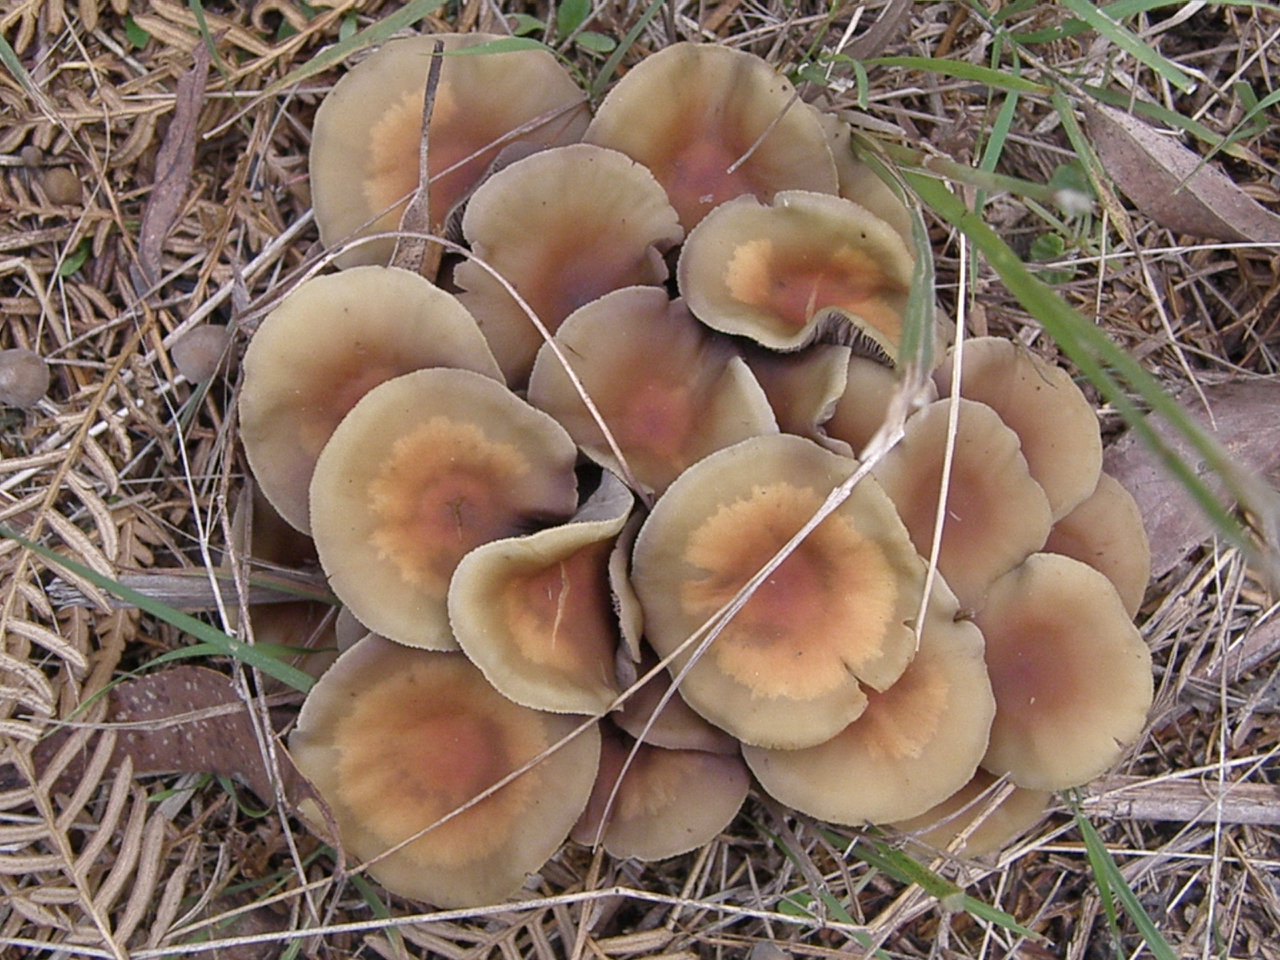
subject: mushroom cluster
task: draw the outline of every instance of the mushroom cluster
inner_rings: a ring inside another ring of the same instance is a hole
[[[364,633],[316,681],[288,745],[321,799],[303,806],[308,821],[393,891],[448,907],[500,902],[572,836],[622,857],[662,859],[703,845],[733,820],[752,783],[797,810],[844,825],[916,820],[991,774],[1041,793],[1083,782],[1110,767],[1141,730],[1152,695],[1150,657],[1131,621],[1147,579],[1142,558],[1119,555],[1145,539],[1131,501],[1103,477],[1096,417],[1069,377],[1006,340],[968,342],[959,397],[949,397],[949,364],[935,372],[939,399],[909,419],[905,439],[763,578],[757,576],[859,466],[854,457],[884,417],[913,266],[906,209],[852,157],[847,126],[810,106],[762,59],[716,45],[676,44],[633,67],[589,117],[584,97],[545,50],[487,51],[478,35],[447,38],[429,124],[430,223],[472,252],[431,278],[388,264],[392,247],[382,239],[417,186],[424,95],[435,37],[392,41],[347,73],[318,111],[310,165],[320,234],[345,270],[303,282],[261,324],[244,355],[240,421],[248,460],[260,490],[289,525],[310,536],[334,592]],[[927,570],[949,420],[959,420],[937,576]]]

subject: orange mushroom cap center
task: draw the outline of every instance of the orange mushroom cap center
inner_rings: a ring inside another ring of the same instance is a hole
[[[760,696],[814,699],[845,684],[848,673],[881,655],[886,625],[892,620],[897,600],[897,575],[878,546],[838,515],[826,518],[755,592],[709,649],[722,671]],[[812,515],[821,502],[813,490],[780,483],[754,489],[750,497],[721,507],[691,537],[683,559],[706,573],[683,586],[681,599],[688,610],[705,619],[725,604]],[[737,549],[726,555],[725,543],[737,543]]]
[[[392,452],[369,486],[373,511],[379,521],[370,537],[381,558],[391,561],[406,581],[444,593],[457,562],[474,547],[512,532],[509,511],[501,509],[502,491],[516,487],[529,469],[528,460],[513,446],[492,441],[475,424],[461,423],[437,416],[395,441]]]

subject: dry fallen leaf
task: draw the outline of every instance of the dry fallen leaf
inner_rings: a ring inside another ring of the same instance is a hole
[[[1128,433],[1105,452],[1104,467],[1135,497],[1151,542],[1153,578],[1170,571],[1191,550],[1212,536],[1212,527],[1179,483],[1164,470],[1157,457],[1132,433]],[[1179,398],[1186,409],[1208,429],[1236,462],[1273,484],[1280,479],[1280,379],[1259,379],[1206,386],[1204,392],[1213,415],[1212,423],[1193,392]],[[1184,458],[1196,463],[1195,455],[1188,444],[1158,418],[1148,418],[1155,431]]]
[[[209,49],[202,43],[193,47],[194,65],[177,83],[172,120],[157,156],[155,181],[141,221],[138,249],[139,267],[147,285],[154,285],[162,275],[161,252],[163,244],[182,210],[194,167],[198,116],[205,97],[206,79],[210,64]]]
[[[1267,243],[1280,242],[1280,218],[1249,196],[1212,163],[1199,166],[1201,158],[1172,137],[1161,134],[1145,122],[1112,107],[1099,104],[1085,104],[1084,111],[1091,140],[1103,166],[1122,192],[1149,218],[1177,233],[1229,241]]]
[[[275,793],[248,714],[229,677],[206,667],[179,665],[123,682],[113,689],[107,723],[128,725],[119,730],[112,767],[127,754],[132,758],[135,776],[165,773],[210,773],[243,781],[263,802],[271,802]]]

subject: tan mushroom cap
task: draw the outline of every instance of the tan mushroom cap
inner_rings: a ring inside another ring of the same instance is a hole
[[[664,290],[652,287],[629,287],[606,295],[576,311],[559,329],[555,339],[610,429],[634,477],[646,491],[662,491],[688,467],[712,452],[753,436],[777,432],[776,422],[763,391],[731,343],[714,335],[693,319],[681,301],[669,301]],[[620,474],[623,470],[555,354],[546,346],[539,353],[529,384],[529,402],[555,416],[591,459]]]
[[[988,810],[992,792],[999,778],[980,768],[966,785],[950,797],[918,816],[893,823],[894,827],[935,851],[947,851],[962,833],[968,833],[953,852],[966,857],[979,857],[999,850],[1015,838],[1025,833],[1042,818],[1052,798],[1052,793],[1016,787],[993,808]]]
[[[47,394],[51,381],[50,370],[45,360],[33,351],[23,348],[13,348],[0,351],[0,405],[22,408],[34,407]]]
[[[662,255],[684,237],[665,192],[647,169],[621,153],[584,143],[536,153],[498,172],[475,192],[463,217],[463,231],[475,254],[510,282],[552,334],[568,315],[612,290],[635,285],[661,284],[669,274]],[[523,388],[543,338],[525,312],[488,272],[470,260],[456,267],[453,280],[463,289],[459,299],[473,312],[512,388]]]
[[[1048,792],[1082,784],[1109,769],[1143,730],[1153,698],[1152,657],[1109,580],[1089,566],[1061,555],[1037,553],[991,586],[986,605],[975,618],[987,641],[986,657],[997,704],[990,745],[982,766],[995,774],[1007,774],[1016,785]]]
[[[313,278],[298,286],[263,322],[251,341],[243,361],[244,384],[240,399],[240,431],[252,472],[271,505],[297,530],[310,533],[308,489],[317,457],[342,417],[376,384],[420,368],[444,366],[468,369],[497,380],[502,376],[473,319],[457,300],[416,274],[401,269],[369,266]]]
[[[621,531],[635,502],[631,493],[616,477],[606,471],[600,486],[569,522],[525,536],[494,541],[475,548],[459,562],[447,593],[450,622],[459,645],[499,692],[523,706],[555,712],[603,714],[619,693],[613,666],[620,639],[612,602],[607,568],[613,541]]]
[[[1097,417],[1090,403],[1066,371],[1029,353],[1023,346],[1002,338],[984,337],[966,341],[963,349],[964,367],[961,377],[961,396],[990,405],[1019,437],[1032,476],[1045,490],[1054,520],[1060,520],[1093,492],[1101,472],[1102,448]],[[950,393],[952,361],[950,354],[933,376],[943,397]]]
[[[849,358],[844,390],[836,402],[831,417],[822,425],[828,439],[824,444],[839,452],[845,452],[837,444],[842,445],[856,456],[863,451],[886,420],[891,400],[899,385],[898,374],[891,368],[870,358],[854,355]],[[927,400],[936,400],[937,392],[931,381],[927,381]]]
[[[634,512],[615,541],[609,560],[609,581],[625,652],[632,663],[638,662],[641,655],[641,639],[643,632],[643,612],[630,580],[630,561],[635,539],[644,518],[640,512]]]
[[[767,793],[791,807],[821,819],[844,824],[883,823],[921,814],[962,787],[974,774],[983,756],[996,707],[983,658],[983,636],[971,622],[957,619],[959,604],[943,583],[936,579],[917,654],[899,680],[883,692],[868,692],[868,709],[831,740],[803,750],[768,750],[744,745],[743,757]]]
[[[1131,617],[1139,612],[1151,571],[1151,551],[1142,516],[1133,497],[1115,478],[1103,472],[1092,495],[1052,526],[1043,551],[1064,555],[1085,563],[1103,573],[1114,585]]]
[[[968,611],[980,609],[991,583],[1043,547],[1052,522],[1045,493],[1030,475],[1017,437],[990,407],[961,398],[938,564],[938,569]],[[942,400],[928,406],[907,421],[903,438],[877,465],[873,473],[895,505],[918,551],[926,557],[930,554],[938,508],[952,400]]]
[[[812,112],[796,99],[794,87],[759,57],[717,44],[677,43],[641,61],[606,95],[583,140],[622,151],[650,168],[666,190],[685,230],[691,230],[710,210],[729,199],[748,193],[768,203],[778,191],[799,189],[835,194],[839,183],[823,129]]]
[[[589,845],[594,844],[610,794],[622,776],[602,837],[604,849],[614,857],[652,861],[663,860],[703,846],[728,827],[740,809],[750,786],[750,776],[740,756],[660,747],[642,743],[624,774],[623,767],[632,746],[631,739],[605,733],[602,742],[600,771],[586,810],[571,834],[575,841]]]
[[[610,715],[611,722],[632,737],[664,749],[687,750],[736,755],[741,751],[738,741],[700,716],[677,693],[667,697],[671,687],[671,676],[664,671],[633,691],[622,707]],[[639,677],[647,674],[660,661],[647,644],[643,647],[636,671]]]
[[[828,142],[837,168],[839,196],[858,203],[889,224],[909,247],[912,241],[912,215],[906,205],[883,180],[878,177],[870,167],[856,158],[853,148],[851,125],[833,114],[811,107],[828,137]]]
[[[781,353],[758,347],[745,348],[742,355],[762,388],[776,417],[781,431],[805,437],[845,455],[853,455],[846,445],[839,449],[829,446],[829,439],[823,426],[831,417],[845,389],[851,352],[849,347],[832,344],[815,344],[801,351]]]
[[[686,674],[679,691],[698,713],[746,743],[786,749],[811,746],[831,738],[862,712],[867,702],[861,684],[885,690],[899,678],[914,653],[915,639],[911,624],[918,613],[925,569],[886,495],[867,477],[835,512],[824,520],[760,587]],[[643,606],[647,638],[661,657],[672,653],[722,607],[800,530],[835,487],[851,475],[856,464],[800,437],[777,435],[754,438],[713,454],[688,470],[661,496],[637,538],[632,579]],[[688,648],[671,665],[675,676],[691,658]]]
[[[310,159],[311,192],[322,242],[329,247],[349,237],[396,230],[407,198],[417,189],[424,92],[434,41],[443,40],[446,52],[499,40],[498,36],[478,34],[421,36],[391,41],[346,73],[321,104],[313,126]],[[431,119],[429,152],[431,224],[441,225],[450,209],[472,189],[511,133],[542,116],[564,109],[541,125],[514,138],[547,146],[580,140],[589,119],[582,92],[548,50],[525,50],[444,57]],[[358,245],[338,257],[341,266],[389,263],[395,241],[386,239]],[[439,173],[460,163],[460,167],[439,177]]]
[[[336,823],[342,848],[358,862],[380,857],[368,871],[394,893],[447,908],[497,904],[519,888],[527,873],[537,871],[562,843],[585,806],[598,769],[600,735],[594,725],[492,795],[388,855],[382,854],[448,815],[529,762],[575,729],[577,718],[536,712],[503,699],[462,655],[410,649],[371,635],[346,651],[308,694],[289,742],[293,758],[324,799]],[[326,821],[312,803],[302,812],[322,832]]]
[[[678,286],[695,316],[714,329],[747,337],[774,350],[796,350],[813,341],[831,323],[846,323],[875,342],[892,359],[896,358],[913,266],[912,254],[892,227],[857,204],[834,196],[804,191],[787,191],[776,194],[770,207],[749,196],[730,201],[715,209],[688,235],[677,268]]]
[[[569,518],[576,507],[575,446],[563,429],[493,380],[468,371],[438,368],[418,371],[385,382],[368,393],[337,427],[317,462],[311,486],[312,526],[319,555],[333,590],[371,630],[402,643],[434,649],[456,648],[445,607],[449,582],[460,559],[478,545]]]

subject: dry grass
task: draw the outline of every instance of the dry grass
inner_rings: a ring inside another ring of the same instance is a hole
[[[88,603],[64,606],[49,568],[12,541],[0,541],[0,737],[0,955],[155,956],[204,937],[220,941],[222,956],[269,957],[291,948],[319,956],[565,957],[744,956],[748,945],[768,939],[802,957],[857,953],[872,944],[897,957],[1134,955],[1141,941],[1126,918],[1114,943],[1077,831],[1060,810],[995,862],[933,864],[974,897],[1007,912],[1038,936],[1027,940],[845,856],[805,819],[787,821],[753,798],[729,834],[697,853],[653,866],[611,862],[572,847],[550,865],[526,903],[490,910],[427,916],[356,878],[334,877],[332,859],[291,819],[273,810],[256,817],[216,783],[190,778],[137,782],[104,769],[114,733],[96,728],[101,701],[82,713],[72,741],[94,757],[71,785],[32,769],[34,742],[118,675],[188,641],[152,618],[110,608],[99,589],[79,583]],[[304,161],[312,113],[336,73],[321,73],[277,98],[253,95],[334,40],[345,23],[369,24],[395,9],[381,0],[345,0],[313,10],[294,0],[206,6],[218,55],[198,114],[195,167],[182,186],[159,264],[148,264],[141,228],[179,84],[200,42],[191,8],[175,1],[13,0],[0,15],[0,27],[38,93],[0,71],[0,346],[34,346],[54,364],[54,390],[32,412],[0,411],[0,522],[109,576],[136,569],[213,566],[245,468],[235,440],[233,376],[199,392],[175,375],[166,350],[177,334],[208,316],[248,328],[315,256]],[[1132,889],[1178,957],[1280,957],[1280,837],[1278,639],[1268,600],[1238,554],[1205,546],[1152,585],[1142,617],[1160,672],[1150,730],[1123,766],[1121,791],[1090,785],[1085,805]],[[1086,222],[1060,258],[1061,293],[1171,385],[1277,372],[1278,251],[1187,242],[1132,213],[1134,249],[1109,218]],[[1192,94],[1182,94],[1090,32],[1038,45],[1030,73],[1114,82],[1225,133],[1240,119],[1237,80],[1264,96],[1278,85],[1280,14],[1260,7],[1209,7],[1170,25],[1136,19],[1167,59],[1206,75]],[[873,130],[964,162],[977,162],[1004,96],[969,81],[903,67],[874,66],[868,91]],[[640,35],[636,56],[705,24],[722,40],[794,66],[820,41],[833,46],[853,10],[774,0],[725,0],[712,4],[673,4]],[[972,322],[1052,352],[1035,325],[984,266],[959,276],[957,236],[935,228],[941,296],[948,310],[965,301]],[[984,64],[1001,51],[969,6],[918,3],[885,52]],[[1042,182],[1071,154],[1059,122],[1043,97],[1018,100],[999,171]],[[1276,126],[1251,137],[1225,167],[1260,200],[1278,201]],[[1051,227],[1019,200],[993,198],[986,217],[1022,252]],[[471,0],[427,21],[433,29],[469,29],[493,22],[492,4]],[[640,9],[598,2],[595,29],[621,37]],[[1027,29],[1059,23],[1061,11],[1041,3],[1005,22]],[[57,169],[76,172],[80,196],[68,196]],[[150,40],[131,47],[124,12]],[[835,83],[826,94],[837,106],[853,102]],[[589,77],[599,62],[568,51]],[[500,0],[503,13],[525,11],[519,0]]]

